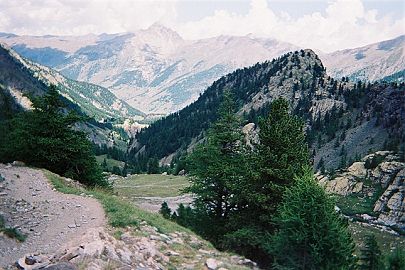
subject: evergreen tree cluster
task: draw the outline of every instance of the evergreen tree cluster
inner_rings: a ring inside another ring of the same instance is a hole
[[[334,202],[316,182],[311,171],[309,151],[306,142],[303,122],[297,117],[290,114],[287,100],[278,99],[271,103],[269,116],[259,119],[259,134],[260,142],[253,150],[245,145],[239,117],[235,115],[235,105],[229,92],[224,92],[224,100],[218,112],[219,118],[208,131],[205,143],[199,145],[187,158],[187,168],[192,185],[184,191],[196,194],[192,208],[182,206],[173,214],[167,205],[162,205],[161,213],[166,217],[190,228],[212,242],[220,249],[230,249],[258,261],[264,267],[279,269],[349,269],[354,265],[353,252],[354,246],[350,235],[347,230],[347,223],[334,211]]]
[[[31,165],[48,169],[54,172],[77,180],[87,185],[94,186],[108,186],[108,184],[101,174],[101,170],[96,161],[91,144],[87,139],[86,133],[74,130],[75,124],[84,119],[73,111],[66,112],[64,103],[55,87],[51,86],[49,90],[44,96],[32,99],[33,110],[18,113],[13,118],[0,122],[0,162],[9,162],[15,160],[23,161]]]

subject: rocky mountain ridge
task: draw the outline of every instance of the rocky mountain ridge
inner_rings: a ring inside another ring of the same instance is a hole
[[[283,55],[282,57],[233,72],[216,81],[202,94],[198,100],[184,109],[154,123],[148,128],[137,134],[130,147],[133,162],[144,166],[149,158],[158,158],[163,165],[167,165],[187,151],[204,136],[204,132],[216,118],[216,112],[225,89],[232,91],[236,101],[238,114],[247,122],[257,122],[257,118],[266,115],[272,100],[282,97],[289,101],[292,111],[305,120],[309,143],[314,155],[315,167],[321,162],[329,169],[343,166],[358,155],[364,155],[371,150],[379,150],[388,147],[397,148],[404,143],[404,115],[405,89],[404,85],[394,85],[383,83],[354,83],[345,78],[341,80],[329,77],[319,57],[312,50],[302,50]]]
[[[174,31],[158,24],[154,24],[150,28],[132,33],[89,35],[74,37],[47,36],[37,37],[6,34],[0,35],[0,41],[7,43],[19,53],[32,60],[55,69],[71,79],[85,81],[106,87],[130,105],[148,113],[170,113],[185,107],[192,102],[214,81],[234,70],[278,57],[285,53],[299,48],[291,44],[268,38],[258,38],[251,36],[221,36],[199,40],[185,40]],[[345,76],[355,80],[376,80],[402,70],[404,66],[404,52],[405,44],[403,36],[395,39],[374,44],[360,48],[335,52],[330,54],[319,53],[329,75],[338,78]]]

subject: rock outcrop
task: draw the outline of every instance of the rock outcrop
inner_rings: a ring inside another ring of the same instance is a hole
[[[157,229],[143,221],[137,229],[129,228],[122,232],[109,228],[93,228],[83,234],[79,242],[68,243],[65,248],[53,254],[28,254],[16,261],[16,267],[20,269],[99,269],[144,269],[155,270],[175,268],[176,269],[199,269],[205,266],[209,269],[241,269],[258,269],[255,263],[247,259],[237,256],[225,256],[221,253],[207,248],[204,242],[196,237],[183,232],[175,232],[168,234],[159,233]]]
[[[391,227],[405,233],[405,188],[404,184],[405,176],[405,163],[400,161],[400,157],[392,152],[386,151],[380,151],[375,153],[368,155],[359,162],[355,162],[347,169],[339,173],[332,179],[329,177],[318,174],[318,179],[320,184],[325,187],[328,192],[343,196],[355,196],[364,197],[369,199],[376,198],[372,211],[374,217],[367,215],[358,215],[364,220]]]

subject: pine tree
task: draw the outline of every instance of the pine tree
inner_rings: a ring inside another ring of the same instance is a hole
[[[2,158],[9,161],[14,160],[20,160],[32,165],[39,167],[46,168],[54,172],[77,180],[88,185],[108,186],[108,182],[102,176],[100,167],[97,163],[93,152],[93,148],[85,133],[72,129],[77,122],[84,121],[83,117],[72,111],[66,112],[65,106],[58,92],[54,86],[51,86],[48,92],[44,96],[36,98],[32,98],[33,107],[32,111],[23,112],[19,114],[11,120],[10,129],[5,138],[6,142],[1,150],[4,156]]]
[[[318,184],[314,178],[312,170],[307,168],[302,176],[297,177],[293,186],[286,191],[282,201],[278,209],[278,214],[275,220],[278,229],[273,237],[272,241],[268,246],[269,251],[274,257],[274,265],[275,269],[353,269],[354,265],[354,244],[347,228],[348,223],[334,210],[335,205],[334,202]]]
[[[161,205],[161,207],[159,211],[159,212],[164,218],[169,219],[171,218],[171,210],[168,205],[167,202],[164,201]]]
[[[198,146],[187,158],[187,166],[190,176],[191,186],[185,190],[196,195],[194,203],[195,209],[202,219],[206,219],[202,223],[211,223],[201,233],[211,240],[218,243],[219,239],[223,236],[225,223],[229,216],[236,206],[234,191],[240,187],[240,183],[246,170],[243,165],[245,165],[243,151],[243,136],[240,128],[241,124],[240,120],[235,114],[235,105],[230,92],[225,92],[223,101],[219,110],[219,118],[208,131],[206,142]],[[203,226],[199,226],[203,230]]]
[[[159,168],[159,162],[156,158],[152,158],[150,159],[149,160],[147,166],[147,173],[150,174],[155,174],[159,173],[160,169]]]
[[[364,246],[361,251],[360,261],[358,269],[362,270],[377,270],[384,269],[382,257],[380,249],[377,242],[374,234],[370,234],[365,237]]]
[[[260,143],[256,146],[256,150],[248,159],[253,169],[245,171],[245,180],[240,183],[240,193],[236,197],[238,201],[238,209],[232,217],[227,233],[225,237],[227,246],[248,257],[267,265],[272,262],[266,247],[269,241],[269,235],[274,231],[273,218],[285,188],[293,183],[294,176],[302,174],[303,167],[310,165],[309,152],[306,142],[303,123],[299,118],[290,114],[287,101],[283,99],[277,99],[271,104],[271,108],[267,118],[259,120],[259,137]]]
[[[261,204],[264,204],[267,210],[274,211],[282,196],[284,188],[291,184],[295,175],[301,174],[304,166],[309,165],[309,152],[305,137],[303,121],[289,113],[289,109],[288,102],[281,98],[274,101],[271,105],[271,110],[268,117],[259,121],[260,130],[259,135],[260,143],[257,147],[256,157],[258,166],[259,176],[255,184],[258,189],[258,198]]]

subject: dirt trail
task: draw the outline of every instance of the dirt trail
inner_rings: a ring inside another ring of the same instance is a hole
[[[106,221],[104,211],[102,207],[98,201],[92,198],[65,194],[60,193],[54,190],[46,178],[40,170],[24,167],[20,167],[0,164],[0,175],[4,177],[5,181],[0,181],[0,215],[4,217],[6,222],[6,227],[16,227],[24,234],[28,236],[24,243],[20,243],[1,234],[0,235],[0,267],[10,264],[28,253],[37,252],[52,254],[63,248],[66,243],[71,243],[79,240],[88,229],[104,226]]]

